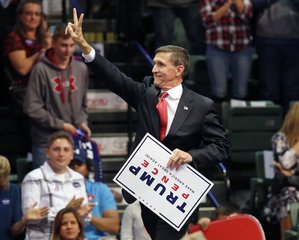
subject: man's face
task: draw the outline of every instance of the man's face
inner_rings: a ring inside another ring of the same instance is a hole
[[[60,37],[52,41],[52,46],[54,49],[54,56],[58,59],[62,61],[69,61],[70,57],[73,55],[75,48],[75,44],[71,38],[65,39]]]
[[[66,139],[62,138],[59,138],[54,141],[46,151],[49,165],[52,167],[53,171],[57,173],[61,173],[65,172],[66,169],[73,157],[73,147],[70,142]]]
[[[155,56],[153,60],[154,62],[154,67],[153,65],[152,71],[154,78],[154,85],[163,90],[167,90],[176,86],[182,82],[182,72],[184,68],[182,65],[176,66],[175,67],[171,61],[170,61],[172,53],[166,52],[160,52],[155,55]]]

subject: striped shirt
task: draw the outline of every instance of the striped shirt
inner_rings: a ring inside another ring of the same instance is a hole
[[[24,179],[22,185],[22,210],[24,212],[35,203],[37,203],[37,207],[42,208],[40,207],[48,206],[50,210],[48,218],[40,221],[31,222],[27,225],[26,234],[27,239],[33,240],[42,239],[46,240],[51,239],[53,223],[56,215],[61,209],[66,207],[66,206],[74,196],[77,198],[84,197],[84,203],[88,203],[85,185],[85,181],[82,175],[68,168],[66,172],[62,175],[57,175],[46,161],[42,166],[28,173]]]

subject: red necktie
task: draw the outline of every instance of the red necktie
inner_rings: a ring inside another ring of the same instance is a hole
[[[163,92],[160,97],[158,104],[156,106],[157,109],[159,114],[160,124],[160,140],[161,142],[164,138],[166,134],[167,124],[168,120],[167,111],[167,103],[165,99],[168,95],[168,93],[167,92]]]

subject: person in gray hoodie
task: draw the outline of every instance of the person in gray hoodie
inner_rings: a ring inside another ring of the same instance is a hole
[[[24,112],[31,118],[31,130],[32,146],[33,166],[35,168],[41,166],[46,159],[46,144],[49,136],[59,130],[64,130],[72,134],[76,134],[78,129],[84,132],[87,137],[91,136],[91,132],[87,124],[87,117],[86,94],[88,86],[89,76],[88,69],[84,63],[74,59],[73,54],[75,49],[75,45],[69,34],[65,35],[64,31],[66,24],[58,24],[53,35],[52,48],[46,51],[42,60],[36,64],[31,73],[24,103]]]

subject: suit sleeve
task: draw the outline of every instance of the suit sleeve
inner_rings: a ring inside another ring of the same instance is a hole
[[[193,163],[196,169],[200,169],[211,164],[211,162],[217,163],[223,161],[227,160],[229,158],[230,150],[230,143],[227,137],[227,133],[223,126],[220,123],[214,105],[211,100],[206,106],[206,110],[202,122],[201,131],[202,145],[199,149],[193,149],[189,151],[193,158]]]
[[[121,72],[119,69],[106,59],[97,53],[94,61],[88,63],[88,66],[92,71],[96,77],[97,81],[101,81],[109,90],[113,92],[119,96],[131,106],[136,109],[138,102],[140,98],[139,94],[143,93],[143,91],[146,87],[144,83],[142,83],[135,81],[130,77]]]

